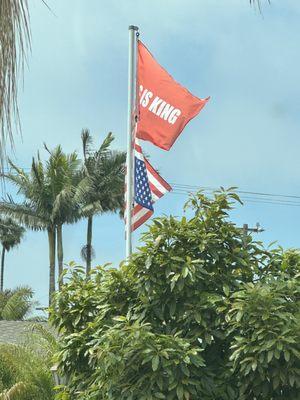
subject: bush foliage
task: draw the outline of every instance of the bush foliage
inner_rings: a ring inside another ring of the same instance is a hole
[[[245,238],[241,229],[230,222],[228,215],[238,197],[233,191],[219,191],[211,199],[200,193],[190,199],[185,208],[187,216],[182,218],[166,217],[156,219],[143,236],[143,244],[127,264],[122,264],[118,270],[107,266],[96,268],[87,280],[83,268],[73,265],[69,279],[55,299],[51,313],[52,322],[61,332],[59,358],[61,373],[68,376],[68,384],[57,397],[62,399],[91,400],[150,400],[154,399],[179,400],[255,400],[300,399],[300,317],[299,313],[300,285],[300,254],[297,250],[266,249],[249,236]]]

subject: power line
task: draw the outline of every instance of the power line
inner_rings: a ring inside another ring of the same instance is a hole
[[[286,205],[293,205],[300,206],[300,201],[286,200],[279,199],[273,198],[264,198],[252,196],[240,196],[241,201],[257,201],[267,203],[271,203]],[[176,189],[171,192],[171,193],[176,194],[186,195],[191,193],[191,191],[187,191],[182,189]]]
[[[243,195],[243,193],[255,193],[253,192],[243,191],[239,191],[241,195],[240,198],[243,203],[258,203],[271,205],[292,206],[300,207],[300,201],[294,200],[287,200],[290,198],[295,199],[300,198],[300,196],[295,196],[283,195],[278,198],[276,195],[268,194],[269,196],[265,197],[267,193],[254,192],[258,195],[255,196]],[[190,194],[201,188],[195,186],[189,185],[190,189],[188,190],[181,187],[175,186],[173,183],[173,191],[170,193],[177,195],[186,195]],[[203,191],[211,194],[217,189],[210,188],[204,188]]]
[[[255,191],[249,191],[237,189],[233,191],[240,195],[241,201],[245,203],[255,203],[260,204],[274,205],[289,206],[300,207],[300,196],[296,195],[285,194],[279,193],[271,193]],[[210,186],[203,186],[203,187],[196,185],[178,183],[174,182],[169,182],[173,188],[171,194],[176,195],[187,195],[196,191],[201,190],[204,192],[213,193],[221,188]],[[20,169],[27,173],[32,169],[29,167],[20,167]],[[8,168],[4,168],[5,173],[11,172],[12,170]]]
[[[173,182],[170,182],[170,183],[174,190],[183,190],[188,193],[191,191],[201,190],[206,191],[212,192],[216,191],[220,189],[219,187],[215,187],[209,186],[208,187],[204,186],[185,184]],[[263,196],[277,198],[275,197],[288,198],[296,199],[300,200],[300,195],[277,194],[273,193],[262,192],[254,191],[248,191],[237,189],[233,191],[237,193],[248,195]],[[20,169],[25,171],[29,171],[32,169],[29,167],[20,167]],[[11,169],[7,168],[3,168],[5,172],[11,172]]]
[[[251,199],[242,197],[240,198],[243,203],[259,203],[264,204],[290,206],[294,206],[299,207],[300,205],[300,203],[287,202],[275,200],[266,200],[259,198],[255,198]],[[187,195],[191,193],[189,192],[180,192],[172,191],[171,194],[178,195]]]
[[[292,198],[299,199],[300,201],[300,196],[295,195],[279,194],[270,193],[262,192],[257,192],[247,191],[236,189],[235,192],[238,193],[245,194],[249,194],[262,196],[273,197]],[[175,188],[189,189],[198,190],[202,189],[206,191],[214,191],[220,189],[216,187],[202,187],[194,185],[182,184],[171,182],[170,184]]]

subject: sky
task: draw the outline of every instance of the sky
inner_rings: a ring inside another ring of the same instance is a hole
[[[299,25],[300,3],[293,0],[273,0],[271,6],[262,0],[262,14],[249,5],[249,0],[108,0],[47,0],[50,10],[39,0],[30,0],[32,47],[19,96],[19,102],[23,136],[16,136],[14,162],[25,168],[30,167],[32,158],[39,150],[44,158],[43,142],[52,149],[60,143],[66,152],[81,151],[81,128],[89,128],[97,146],[110,130],[115,134],[114,148],[126,150],[128,37],[128,25],[139,25],[141,38],[162,66],[179,82],[200,98],[211,96],[209,104],[187,127],[168,153],[149,144],[144,145],[146,152],[151,155],[151,162],[168,182],[207,187],[236,186],[245,191],[295,195],[300,195],[300,138],[299,131],[300,119],[299,84],[300,56],[299,52],[300,30]],[[5,282],[6,289],[27,284],[35,290],[35,297],[42,307],[47,305],[48,289],[48,255],[47,234],[27,231],[22,244],[7,255]],[[300,206],[247,202],[232,213],[232,219],[238,225],[249,224],[252,228],[258,221],[266,231],[255,237],[267,244],[276,241],[284,247],[300,247],[299,234]],[[106,215],[96,218],[94,231],[95,265],[111,262],[116,268],[125,255],[124,225],[117,215]],[[86,221],[64,228],[64,244],[65,262],[75,261],[81,264],[80,249],[85,242]],[[168,194],[155,205],[155,216],[166,214],[180,216],[188,195]],[[142,226],[133,237],[136,246],[139,242]],[[6,192],[14,191],[7,185]]]

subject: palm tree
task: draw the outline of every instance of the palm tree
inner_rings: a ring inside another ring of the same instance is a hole
[[[76,153],[69,155],[64,154],[60,146],[51,152],[45,146],[50,155],[49,159],[45,166],[38,155],[37,160],[33,159],[30,173],[27,173],[10,161],[11,171],[3,176],[9,181],[16,186],[18,194],[23,196],[24,199],[22,203],[15,203],[11,197],[4,201],[0,202],[0,212],[5,215],[12,217],[21,224],[32,230],[46,230],[48,235],[49,257],[49,302],[51,302],[52,295],[55,291],[55,273],[56,241],[57,237],[59,266],[61,273],[63,262],[62,231],[62,224],[71,220],[71,216],[76,214],[71,206],[75,189],[72,185],[72,180],[79,165]]]
[[[83,178],[78,186],[77,191],[79,195],[78,200],[85,208],[84,215],[87,215],[87,241],[82,250],[82,255],[86,262],[86,269],[87,275],[90,271],[93,252],[92,245],[92,240],[93,218],[95,214],[110,212],[116,212],[123,208],[124,200],[124,180],[126,153],[119,151],[114,151],[109,148],[114,138],[110,132],[100,146],[98,150],[94,151],[92,146],[93,142],[89,130],[84,129],[81,134],[83,150],[84,162],[82,174]]]
[[[56,147],[52,152],[45,146],[50,155],[49,159],[47,162],[47,175],[51,188],[53,201],[52,218],[56,228],[57,240],[57,258],[58,264],[59,286],[62,284],[63,260],[63,224],[76,222],[81,216],[79,204],[74,201],[74,198],[76,187],[80,180],[80,175],[78,169],[80,162],[76,152],[69,154],[65,154],[62,150],[61,146]]]
[[[22,203],[15,203],[10,195],[7,200],[1,202],[0,207],[1,213],[13,218],[21,224],[32,230],[46,230],[48,234],[49,254],[49,301],[55,290],[55,248],[56,238],[55,225],[51,217],[53,201],[51,194],[50,186],[47,181],[46,171],[38,154],[37,160],[33,159],[30,173],[27,173],[23,170],[19,168],[9,160],[11,171],[3,177],[16,186],[18,195],[22,195],[24,199]]]
[[[3,292],[4,274],[4,270],[5,252],[9,251],[20,243],[25,231],[25,229],[17,224],[17,223],[10,218],[5,218],[7,219],[0,218],[0,241],[2,245],[1,267],[0,278],[0,292]]]
[[[0,101],[0,166],[3,167],[5,151],[6,137],[8,136],[12,144],[13,142],[13,118],[15,121],[17,128],[19,128],[19,118],[17,100],[17,83],[20,70],[23,71],[23,67],[27,51],[30,47],[31,36],[30,33],[29,21],[28,0],[1,0],[0,5]]]

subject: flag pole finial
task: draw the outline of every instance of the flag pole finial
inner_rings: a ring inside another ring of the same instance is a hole
[[[140,29],[136,26],[134,25],[129,25],[129,28],[127,29],[137,31]]]

